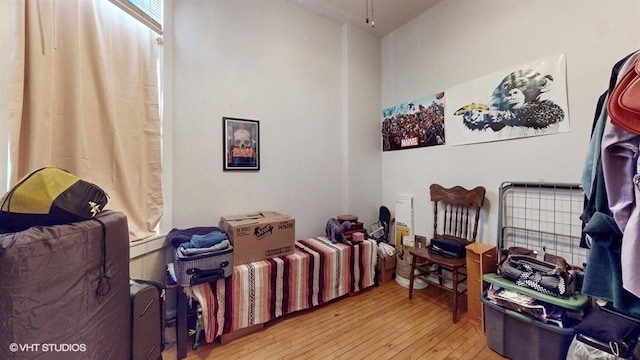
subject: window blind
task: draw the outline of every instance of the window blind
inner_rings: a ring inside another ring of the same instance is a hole
[[[162,34],[163,4],[163,0],[108,0],[110,1],[135,18],[159,34]]]

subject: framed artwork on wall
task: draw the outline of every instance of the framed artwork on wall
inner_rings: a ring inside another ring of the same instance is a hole
[[[259,121],[227,117],[223,117],[223,171],[245,170],[256,171],[260,170]]]

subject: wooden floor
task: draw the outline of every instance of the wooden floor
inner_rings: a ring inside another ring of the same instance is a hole
[[[290,315],[270,323],[262,330],[224,344],[216,343],[208,344],[203,342],[194,353],[189,342],[187,360],[206,359],[420,359],[503,359],[500,355],[489,349],[480,324],[469,320],[466,313],[466,301],[462,301],[461,309],[462,313],[456,325],[452,324],[452,315],[450,310],[451,294],[432,287],[415,292],[413,300],[408,300],[408,290],[392,280],[353,296],[345,297],[311,310]],[[163,353],[163,359],[176,359],[176,346],[173,345]],[[170,340],[173,335],[169,330],[166,337]]]

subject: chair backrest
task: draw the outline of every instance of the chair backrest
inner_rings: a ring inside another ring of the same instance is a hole
[[[434,237],[445,235],[465,240],[470,243],[476,241],[478,227],[480,215],[480,210],[483,205],[486,189],[481,186],[468,190],[460,186],[455,186],[450,188],[446,188],[437,184],[430,185],[430,197],[434,207]]]

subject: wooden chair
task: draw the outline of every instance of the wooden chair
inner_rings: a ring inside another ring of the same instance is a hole
[[[433,237],[449,237],[468,244],[476,241],[480,212],[485,196],[486,189],[481,186],[468,190],[460,186],[455,186],[450,189],[433,183],[430,187],[430,198],[433,203],[434,221],[434,232]],[[466,292],[466,287],[459,291],[458,286],[466,281],[466,258],[451,258],[431,253],[427,248],[410,248],[409,252],[412,256],[409,290],[409,299],[412,299],[414,281],[416,277],[432,285],[453,292],[453,323],[457,323],[458,296]],[[448,274],[442,271],[447,270]]]

